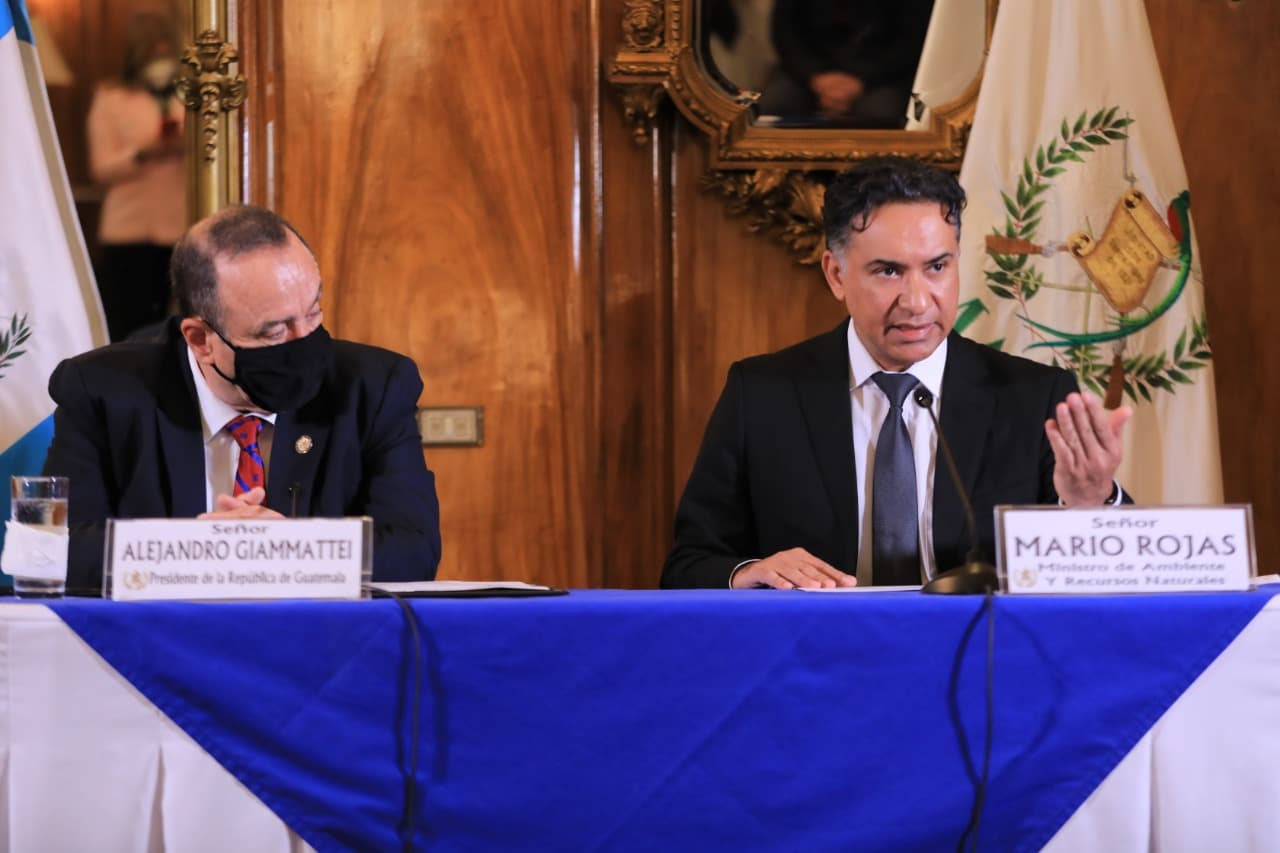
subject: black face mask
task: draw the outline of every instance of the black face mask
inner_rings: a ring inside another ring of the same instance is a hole
[[[234,353],[235,377],[227,376],[213,363],[213,369],[224,379],[241,388],[253,403],[267,412],[291,411],[312,399],[319,390],[332,359],[331,338],[323,326],[319,326],[309,335],[279,344],[260,347],[239,347],[231,343],[217,329],[209,325]]]

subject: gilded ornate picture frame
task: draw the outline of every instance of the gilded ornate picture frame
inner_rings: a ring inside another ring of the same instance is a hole
[[[867,157],[884,153],[915,157],[952,169],[960,168],[981,82],[981,68],[956,99],[933,108],[927,126],[913,130],[768,127],[754,121],[752,106],[758,95],[748,92],[733,94],[710,77],[697,51],[697,29],[702,0],[625,0],[621,22],[622,42],[608,69],[608,78],[620,91],[626,117],[637,144],[646,144],[664,98],[707,137],[709,167],[702,186],[725,197],[731,213],[749,216],[749,230],[773,234],[788,244],[804,263],[816,263],[822,254],[821,209],[824,186],[820,173],[841,169]],[[984,51],[989,45],[998,0],[984,0]]]

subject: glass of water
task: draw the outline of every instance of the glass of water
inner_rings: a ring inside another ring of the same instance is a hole
[[[69,478],[63,477],[37,476],[12,476],[11,481],[11,519],[7,526],[2,562],[4,571],[13,576],[15,594],[20,597],[37,598],[56,598],[64,596],[67,570]]]

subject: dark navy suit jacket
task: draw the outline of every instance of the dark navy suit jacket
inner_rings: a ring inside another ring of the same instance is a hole
[[[101,589],[105,519],[113,518],[193,517],[207,509],[201,418],[184,342],[173,320],[163,341],[113,344],[64,361],[52,373],[48,390],[56,403],[54,436],[44,473],[71,478],[69,525],[71,534],[68,591],[97,594]],[[374,578],[380,580],[433,579],[441,554],[437,501],[433,476],[425,464],[414,412],[423,386],[412,360],[387,350],[334,340],[334,359],[318,395],[295,411],[277,413],[268,474],[266,505],[288,516],[307,517],[371,516],[375,522]],[[306,453],[296,441],[305,435],[312,441]]]
[[[733,568],[743,561],[799,546],[848,574],[856,574],[859,536],[846,322],[834,330],[781,351],[740,361],[732,366],[676,514],[674,546],[663,569],[663,587],[726,587]],[[973,504],[980,540],[988,559],[995,558],[993,507],[997,504],[1038,504],[1058,501],[1053,482],[1054,457],[1043,427],[1056,405],[1078,386],[1067,371],[1003,353],[951,333],[942,386],[940,423]],[[940,463],[933,484],[933,543],[939,572],[961,564],[970,544],[959,493]]]

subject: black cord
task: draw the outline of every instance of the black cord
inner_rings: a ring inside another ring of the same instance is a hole
[[[403,814],[400,833],[403,849],[407,853],[413,850],[414,818],[414,804],[416,797],[416,780],[418,769],[420,710],[424,667],[421,652],[422,641],[416,617],[412,608],[404,598],[397,593],[365,585],[365,589],[375,594],[392,598],[399,606],[411,633],[412,643],[411,653],[413,686],[411,694],[410,753],[408,773],[404,785]]]
[[[994,658],[995,640],[994,595],[989,588],[985,596],[984,607],[987,619],[985,694],[986,718],[982,767],[969,822],[961,836],[958,848],[962,853],[966,847],[966,839],[970,850],[977,851],[980,823],[988,788],[994,730]]]

